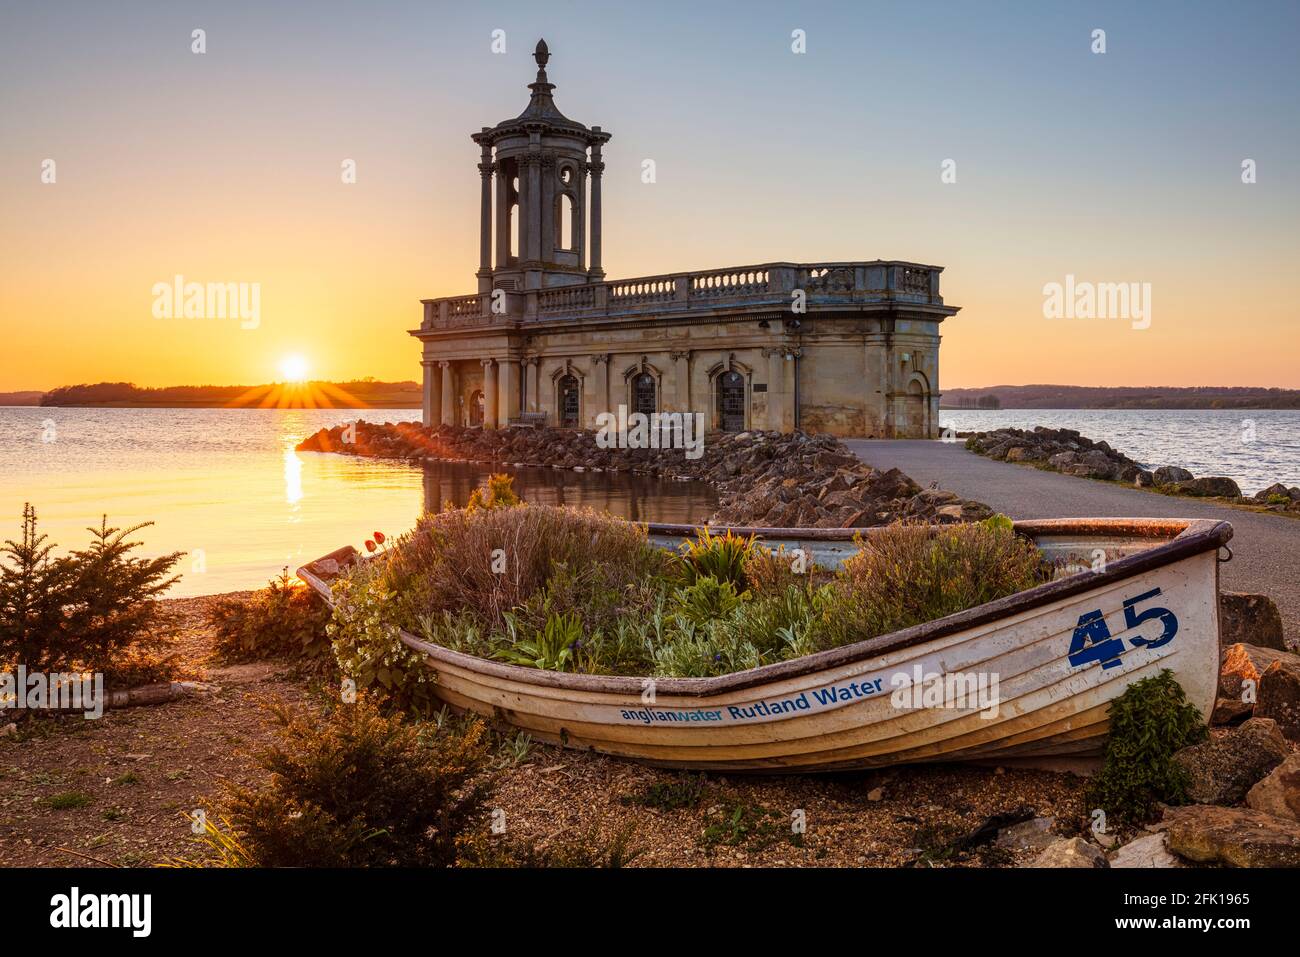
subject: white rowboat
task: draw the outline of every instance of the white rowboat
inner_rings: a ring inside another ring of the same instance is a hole
[[[930,761],[1076,758],[1099,755],[1107,728],[1108,704],[1136,680],[1170,669],[1192,702],[1207,718],[1213,706],[1218,674],[1218,552],[1233,535],[1229,523],[1206,520],[1126,519],[1064,519],[1018,522],[1014,527],[1052,558],[1061,558],[1081,570],[1035,588],[931,622],[816,654],[714,678],[682,679],[599,676],[546,671],[476,658],[401,632],[404,643],[424,654],[439,676],[434,693],[449,705],[528,732],[536,739],[662,766],[698,770],[812,772]],[[852,536],[873,530],[735,528],[739,534],[756,534],[768,547],[802,548],[823,565],[835,566],[854,550]],[[331,572],[356,553],[349,547],[299,569],[299,577],[329,601]],[[695,533],[693,526],[649,525],[650,540],[669,548]]]

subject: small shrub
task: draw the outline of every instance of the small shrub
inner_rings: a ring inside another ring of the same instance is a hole
[[[786,552],[783,544],[776,550],[756,546],[751,551],[744,565],[745,576],[750,591],[756,595],[784,594],[791,586],[811,590],[819,577],[824,578],[824,573],[806,556],[801,557]]]
[[[260,789],[234,788],[227,804],[228,815],[250,862],[260,866],[331,867],[376,866],[449,866],[457,863],[459,842],[486,817],[485,802],[491,786],[484,726],[476,721],[463,729],[403,725],[401,715],[384,716],[363,696],[354,705],[338,706],[324,719],[279,713],[282,740],[259,757],[258,763],[271,777]]]
[[[519,505],[523,502],[513,489],[513,477],[505,473],[489,475],[486,488],[476,487],[471,494],[465,509],[471,512],[482,509],[506,508]]]
[[[404,644],[392,619],[394,594],[387,585],[387,570],[382,561],[367,561],[356,565],[334,583],[331,593],[335,602],[331,621],[325,628],[331,638],[334,657],[342,676],[355,681],[359,690],[372,693],[388,707],[420,715],[430,714],[439,707],[432,690],[437,677],[422,655]]]
[[[82,670],[103,672],[112,677],[120,660],[134,652],[158,647],[168,621],[157,600],[178,578],[169,574],[182,552],[148,559],[129,554],[141,545],[128,537],[153,523],[142,523],[126,529],[110,528],[105,516],[98,528],[91,527],[91,545],[64,557],[52,557],[53,546],[38,531],[36,510],[29,504],[24,507],[21,541],[7,540],[0,554],[0,663],[22,663],[35,670],[56,671]]]
[[[730,530],[721,535],[715,535],[706,527],[700,529],[694,541],[683,542],[681,549],[681,568],[688,585],[700,578],[709,577],[732,585],[737,592],[746,592],[749,586],[746,573],[746,565],[756,550],[755,539],[751,534],[748,538],[733,534]]]
[[[1103,756],[1103,767],[1093,780],[1087,798],[1091,807],[1100,807],[1113,819],[1121,823],[1135,823],[1150,819],[1156,812],[1158,803],[1175,804],[1187,803],[1187,772],[1172,760],[1177,750],[1204,741],[1208,732],[1200,712],[1186,700],[1186,694],[1168,669],[1154,676],[1135,682],[1111,703],[1109,710],[1110,729]]]
[[[326,628],[331,616],[330,609],[307,586],[292,581],[287,569],[248,599],[223,599],[214,606],[210,616],[217,651],[225,661],[236,662],[279,658],[298,659],[313,664],[321,663],[331,650]]]

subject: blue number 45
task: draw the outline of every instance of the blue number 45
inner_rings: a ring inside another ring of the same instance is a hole
[[[1124,650],[1124,639],[1112,636],[1101,610],[1094,610],[1080,616],[1072,637],[1068,658],[1073,667],[1099,661],[1104,669],[1120,665],[1120,655]],[[1179,627],[1177,617],[1168,608],[1152,607],[1140,611],[1134,606],[1160,595],[1162,590],[1156,588],[1122,602],[1127,631],[1149,621],[1159,620],[1163,629],[1158,637],[1150,639],[1136,634],[1129,639],[1132,645],[1154,649],[1165,645],[1175,637]]]

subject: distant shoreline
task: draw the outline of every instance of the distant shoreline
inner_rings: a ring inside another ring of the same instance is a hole
[[[254,386],[180,386],[144,388],[128,382],[105,382],[64,386],[46,392],[18,391],[0,394],[0,406],[21,406],[51,408],[297,408],[357,409],[420,408],[422,400],[420,384],[410,380],[394,382],[364,379],[339,382],[315,381],[259,384]]]
[[[1064,385],[1037,384],[1033,385],[999,385],[982,388],[952,388],[942,390],[941,411],[1045,410],[1257,410],[1300,409],[1300,390],[1256,387],[1092,387]]]

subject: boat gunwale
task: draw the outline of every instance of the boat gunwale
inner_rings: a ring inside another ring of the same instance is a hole
[[[832,669],[924,643],[1115,583],[1226,545],[1234,532],[1229,522],[1211,519],[1069,518],[1017,521],[1013,530],[1032,538],[1051,535],[1094,536],[1108,535],[1157,538],[1173,534],[1173,539],[1109,563],[1101,571],[1088,570],[940,618],[854,643],[729,674],[703,678],[652,678],[648,676],[583,675],[505,664],[436,645],[398,628],[401,642],[431,659],[487,676],[565,690],[640,697],[649,678],[657,695],[702,698],[757,687]],[[640,523],[650,534],[689,537],[705,526],[713,533],[753,534],[765,541],[795,540],[850,541],[862,534],[868,538],[874,529],[806,529]],[[329,602],[330,586],[303,566],[297,575]]]

